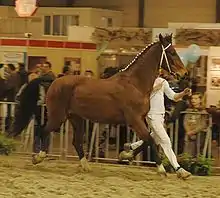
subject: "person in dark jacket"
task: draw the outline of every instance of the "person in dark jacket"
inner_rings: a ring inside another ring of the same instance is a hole
[[[15,101],[15,97],[17,93],[19,90],[19,76],[14,65],[12,64],[8,64],[7,67],[8,75],[6,81],[6,93],[7,91],[6,100],[8,102],[13,102]]]
[[[7,66],[7,70],[8,74],[5,81],[5,98],[7,102],[15,102],[15,98],[17,93],[19,90],[19,76],[16,70],[16,67],[12,64],[8,64]],[[12,105],[10,104],[8,105],[7,106],[7,114],[5,122],[5,130],[7,131],[10,127],[12,123],[13,118],[11,110],[12,110]]]
[[[45,102],[45,97],[48,90],[53,81],[57,78],[56,77],[52,71],[52,66],[50,62],[45,62],[45,63],[41,65],[40,70],[41,70],[41,74],[39,78],[41,79],[41,82],[39,86],[39,96],[38,106],[35,115],[36,122],[35,124],[34,143],[33,147],[34,153],[39,153],[41,149],[42,144],[42,140],[44,139],[43,129],[45,126],[47,122],[47,111],[46,107],[43,108],[42,106]],[[48,154],[49,146],[49,136],[45,142],[44,148],[45,146],[46,148],[45,150]],[[42,120],[42,116],[44,116],[43,118]]]
[[[47,120],[47,112],[46,108],[41,105],[45,104],[45,99],[46,93],[48,90],[51,84],[55,79],[56,78],[52,71],[51,70],[51,64],[48,62],[44,63],[46,64],[40,66],[40,69],[37,64],[29,73],[28,71],[28,82],[27,84],[33,81],[36,81],[36,85],[35,82],[32,87],[34,89],[30,91],[32,92],[33,98],[38,98],[37,105],[36,109],[34,113],[35,117],[34,141],[33,148],[33,152],[35,153],[39,153],[42,147],[46,147],[44,151],[48,152],[49,146],[49,139],[45,140],[45,145],[42,145],[42,141],[44,138],[43,129],[46,124]],[[25,85],[22,86],[24,86],[17,97],[19,101],[19,95],[20,95],[24,94],[22,92],[26,90]],[[34,161],[34,157],[33,155],[33,159]],[[35,80],[38,79],[37,81]]]
[[[0,101],[4,100],[5,92],[5,81],[0,75]]]
[[[5,87],[6,89],[5,80],[1,74],[0,72],[0,101],[4,100],[5,96],[5,92],[6,90]],[[0,64],[0,69],[3,69],[4,65],[2,64]]]
[[[42,64],[40,70],[41,68],[41,77],[44,79],[44,83],[43,81],[42,85],[45,89],[46,94],[48,90],[48,89],[51,84],[56,78],[55,74],[52,71],[52,66],[50,62],[44,62],[46,63]]]
[[[58,75],[58,78],[68,75],[74,74],[73,73],[71,66],[67,65],[65,65],[62,70],[62,73]]]
[[[21,63],[18,63],[19,67],[19,68],[18,72],[17,72],[20,78],[19,87],[20,88],[26,83],[28,82],[28,73],[25,68],[25,64]]]

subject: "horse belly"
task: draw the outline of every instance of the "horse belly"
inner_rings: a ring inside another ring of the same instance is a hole
[[[82,91],[84,92],[77,91],[79,92],[75,92],[72,98],[71,103],[71,112],[80,116],[86,119],[88,119],[92,121],[101,123],[114,124],[125,123],[123,114],[120,110],[120,106],[117,101],[110,97],[107,93],[98,91],[95,93],[88,91]]]

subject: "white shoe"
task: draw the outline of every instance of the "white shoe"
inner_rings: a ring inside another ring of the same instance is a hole
[[[185,179],[189,178],[192,174],[184,169],[183,168],[179,168],[176,172],[177,173],[177,177],[180,178]]]
[[[40,152],[32,157],[32,163],[35,165],[42,162],[43,160],[44,162],[44,158],[45,159],[47,155],[46,152],[42,151],[40,151]]]
[[[132,161],[133,161],[134,157],[133,151],[131,149],[130,151],[126,152],[128,151],[122,151],[119,155],[119,161],[127,160]]]
[[[124,146],[124,151],[129,152],[131,149],[131,143],[125,143]]]
[[[162,163],[161,165],[157,165],[157,172],[158,174],[163,176],[167,176],[166,170],[165,169]]]

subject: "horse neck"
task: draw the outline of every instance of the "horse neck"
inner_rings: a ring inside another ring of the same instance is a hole
[[[135,87],[143,93],[143,95],[150,94],[152,90],[154,82],[158,74],[158,72],[162,51],[161,47],[159,43],[156,43],[147,50],[149,51],[143,53],[129,69],[121,73],[125,73],[123,75],[128,77],[130,83],[134,84]]]

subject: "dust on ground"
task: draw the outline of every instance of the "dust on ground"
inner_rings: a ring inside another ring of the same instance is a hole
[[[160,198],[164,197],[171,198],[180,198],[184,197],[195,198],[207,197],[212,198],[220,197],[220,176],[214,176],[200,177],[192,176],[189,180],[185,181],[178,179],[175,174],[169,174],[167,178],[163,178],[156,174],[155,169],[126,166],[99,164],[91,163],[92,172],[88,173],[83,173],[77,162],[51,161],[46,161],[39,165],[33,166],[30,159],[26,159],[15,156],[8,156],[10,157],[0,156],[0,198],[128,198]]]

